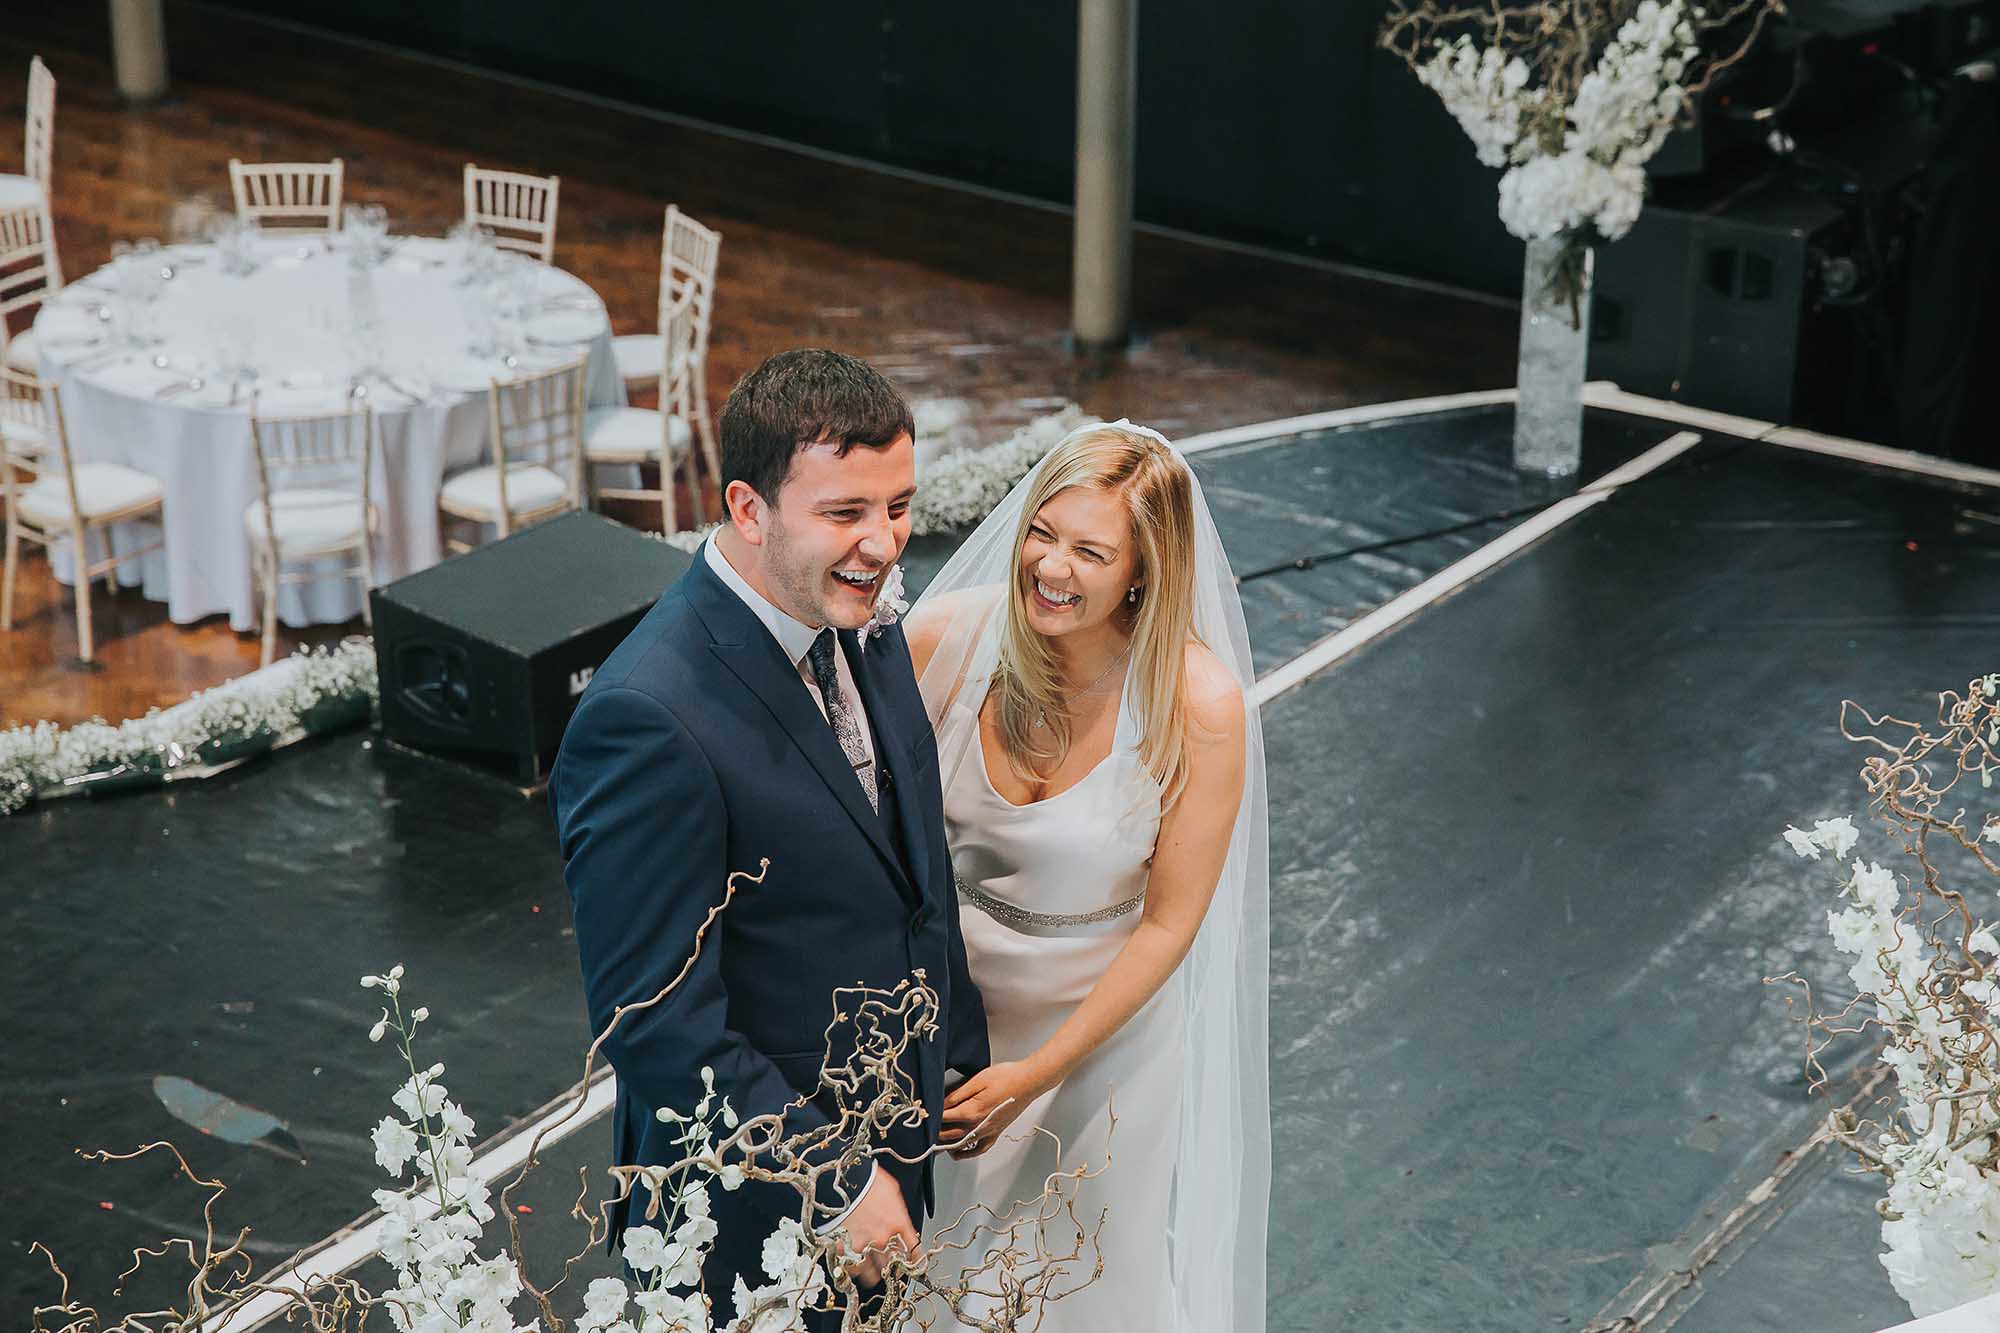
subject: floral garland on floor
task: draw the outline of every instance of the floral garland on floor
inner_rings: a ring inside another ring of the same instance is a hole
[[[1036,418],[1004,440],[987,447],[944,455],[921,471],[919,488],[911,506],[911,535],[922,536],[968,529],[987,517],[1013,487],[1071,431],[1100,420],[1072,403],[1058,411]]]
[[[985,447],[944,455],[921,469],[919,488],[910,509],[912,536],[923,536],[969,529],[987,516],[1016,484],[1072,430],[1101,420],[1071,403],[1060,410],[1034,419],[1004,440]],[[692,555],[717,525],[712,523],[659,538]]]
[[[45,721],[0,732],[0,816],[14,813],[36,799],[84,791],[164,781],[174,771],[231,762],[365,719],[379,694],[373,641],[356,637],[331,648],[303,650],[291,658],[197,694],[181,704],[117,724],[95,720],[67,728]]]

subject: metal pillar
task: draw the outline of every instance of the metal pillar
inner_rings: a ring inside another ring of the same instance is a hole
[[[168,70],[162,6],[162,0],[109,0],[109,7],[115,77],[121,95],[130,102],[149,102],[164,96],[168,87]]]
[[[1136,50],[1138,0],[1079,0],[1079,47],[1073,262],[1073,335],[1080,349],[1123,346],[1129,335],[1135,128]]]

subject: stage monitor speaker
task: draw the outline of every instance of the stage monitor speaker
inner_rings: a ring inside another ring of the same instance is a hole
[[[1598,251],[1595,269],[1589,373],[1640,394],[1784,424],[1797,422],[1819,392],[1815,381],[1846,361],[1825,345],[1823,322],[1817,319],[1819,266],[1846,219],[1840,207],[1819,196],[1769,179],[1694,207],[1649,206],[1627,237]]]
[[[568,720],[592,674],[690,563],[690,556],[654,538],[591,513],[573,511],[372,591],[371,608],[378,661],[381,725],[386,736],[397,743],[501,772],[525,788],[545,781]]]

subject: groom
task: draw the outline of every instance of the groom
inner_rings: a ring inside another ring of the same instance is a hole
[[[912,412],[893,387],[865,362],[830,351],[798,349],[772,356],[738,383],[721,412],[721,474],[728,516],[688,569],[595,674],[567,728],[551,783],[592,1028],[602,1033],[616,1007],[654,997],[686,964],[705,916],[723,900],[726,876],[771,862],[761,883],[743,885],[713,924],[687,978],[661,1003],[626,1016],[603,1047],[620,1083],[613,1128],[616,1164],[644,1165],[676,1161],[675,1127],[655,1118],[660,1107],[688,1115],[702,1098],[704,1066],[741,1118],[773,1113],[816,1091],[834,990],[856,984],[889,989],[921,969],[940,999],[940,1036],[912,1042],[902,1065],[928,1117],[887,1139],[902,1156],[918,1156],[934,1142],[948,1066],[968,1077],[989,1062],[984,1010],[967,971],[943,823],[936,749],[899,624],[858,636],[907,540],[915,470]],[[842,1183],[823,1176],[816,1224],[843,1226],[856,1251],[913,1245],[931,1196],[931,1169],[883,1155]],[[711,1191],[719,1234],[705,1277],[719,1318],[738,1274],[751,1289],[762,1285],[761,1240],[800,1204],[791,1188],[750,1184],[735,1192]],[[829,1124],[838,1108],[824,1093],[786,1114],[787,1135]],[[641,1219],[623,1203],[611,1211],[613,1237]],[[872,1284],[880,1269],[867,1257],[856,1271]]]

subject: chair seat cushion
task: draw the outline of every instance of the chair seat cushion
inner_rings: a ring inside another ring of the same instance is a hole
[[[627,382],[658,380],[663,368],[663,340],[659,334],[619,335],[612,340],[613,357],[621,379]]]
[[[637,462],[661,458],[663,438],[670,452],[681,453],[687,449],[692,439],[691,429],[685,420],[653,409],[618,407],[593,409],[586,414],[584,433],[585,457],[594,462]]]
[[[440,493],[440,506],[448,512],[466,517],[489,521],[500,513],[498,469],[493,464],[470,469],[447,479]],[[516,464],[508,470],[507,479],[509,509],[514,514],[530,513],[563,503],[567,492],[567,485],[554,471],[537,464]]]
[[[10,173],[0,173],[0,210],[11,210],[38,204],[44,202],[45,193],[41,184],[31,177]]]
[[[7,367],[28,374],[36,374],[39,368],[39,351],[34,328],[30,326],[9,338],[6,344],[4,358]]]
[[[370,506],[365,524],[360,499],[353,491],[304,488],[277,492],[271,497],[276,538],[280,553],[289,558],[356,547],[364,540],[364,529],[372,529],[376,523],[376,511]],[[263,549],[269,542],[263,502],[260,498],[247,507],[244,514],[245,529],[254,549]]]
[[[154,477],[119,464],[103,462],[78,463],[74,469],[79,510],[86,520],[157,504],[163,496],[163,484]],[[72,521],[65,481],[59,473],[51,471],[18,496],[18,508],[23,517],[38,526],[61,525]]]
[[[46,437],[42,430],[26,422],[0,418],[0,443],[4,443],[5,451],[15,456],[32,458],[41,454],[46,448]]]

